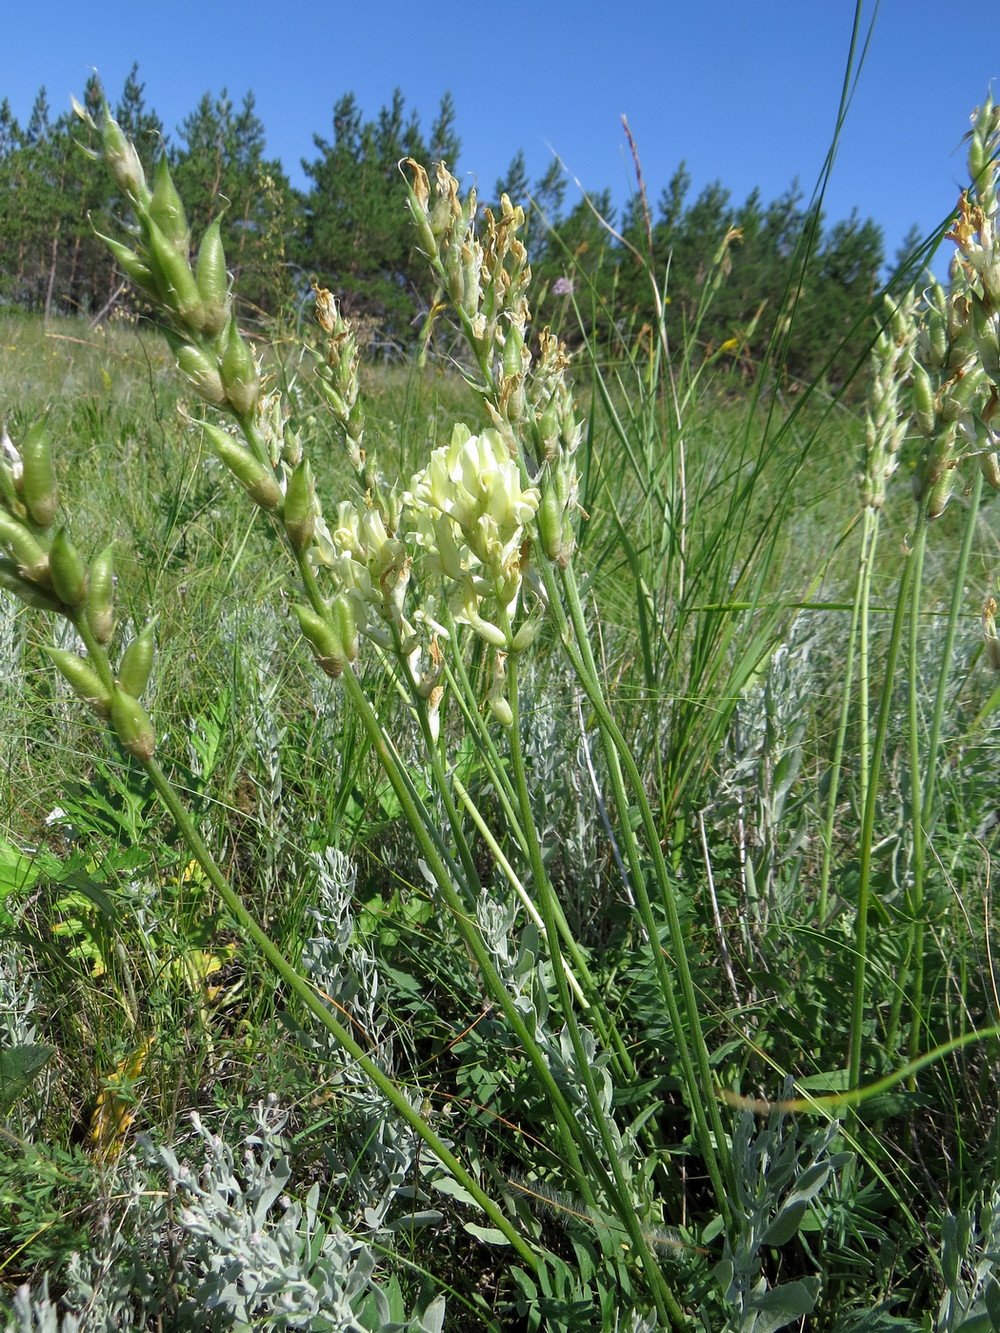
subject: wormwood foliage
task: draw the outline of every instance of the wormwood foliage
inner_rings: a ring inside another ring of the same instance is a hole
[[[85,502],[78,461],[60,461],[58,409],[4,431],[0,478],[0,583],[25,632],[7,648],[49,729],[83,701],[93,730],[115,737],[128,768],[97,758],[47,829],[44,856],[4,847],[4,906],[14,927],[1,961],[4,1146],[0,1167],[7,1329],[189,1328],[498,1329],[976,1329],[1000,1326],[993,1263],[997,1142],[988,847],[994,832],[977,789],[992,760],[994,700],[956,661],[986,482],[993,486],[998,369],[997,114],[990,103],[975,113],[951,289],[896,295],[879,319],[857,481],[840,532],[802,578],[801,542],[827,511],[795,499],[819,453],[828,424],[813,401],[734,423],[721,402],[718,357],[688,349],[678,377],[662,374],[665,325],[595,387],[587,416],[561,340],[533,324],[523,210],[506,196],[484,212],[444,166],[405,161],[398,193],[436,294],[429,320],[451,318],[464,345],[464,405],[390,422],[363,376],[358,334],[334,293],[315,289],[315,321],[292,357],[252,342],[241,328],[218,218],[195,238],[166,160],[152,171],[104,105],[77,109],[92,152],[129,206],[130,223],[105,243],[156,314],[181,386],[183,431],[210,459],[207,501],[179,482],[167,532],[204,522],[218,553],[213,569],[183,568],[183,593],[139,608],[143,568],[117,531],[77,549]],[[927,530],[958,534],[951,575],[930,579]],[[905,505],[906,551],[887,562],[876,546],[880,524]],[[951,527],[959,475],[974,455],[963,530]],[[704,284],[706,304],[725,284],[725,244]],[[191,653],[179,625],[184,597],[197,599]],[[995,602],[974,613],[994,657]],[[250,501],[251,528],[226,489],[231,479]],[[56,1226],[69,1193],[88,1202]],[[898,493],[907,463],[918,508]],[[875,571],[896,605],[874,598]]]

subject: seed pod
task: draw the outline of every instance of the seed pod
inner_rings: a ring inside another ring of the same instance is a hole
[[[111,714],[111,693],[90,666],[74,653],[45,646],[44,650],[73,689],[77,696],[89,705],[101,717],[107,719]]]
[[[220,222],[217,218],[207,229],[200,243],[196,266],[196,281],[204,306],[204,332],[209,337],[216,337],[225,328],[230,312],[230,302],[225,255],[221,237]]]
[[[111,720],[120,743],[129,754],[141,761],[149,761],[155,750],[155,734],[150,719],[138,701],[120,689],[115,689],[111,697]]]
[[[550,560],[559,560],[562,547],[562,508],[550,480],[543,490],[536,516],[536,520],[544,551]]]
[[[315,491],[311,467],[308,459],[304,459],[293,471],[287,485],[284,504],[283,519],[286,533],[294,549],[298,552],[305,550],[311,542],[315,529],[316,516],[314,510]]]
[[[58,495],[56,477],[50,441],[44,419],[34,424],[28,432],[20,448],[23,470],[21,482],[22,497],[32,519],[40,527],[45,528],[51,524],[58,506]]]
[[[20,478],[20,462],[18,461],[19,474],[16,478],[13,469],[6,459],[0,458],[0,499],[13,517],[23,521],[27,516],[27,510],[20,497],[18,489]]]
[[[62,607],[56,597],[22,576],[15,562],[0,557],[0,587],[26,604],[37,609],[54,612],[61,611]]]
[[[220,428],[206,422],[202,426],[217,455],[259,506],[267,510],[275,510],[279,508],[284,498],[272,472],[236,440]]]
[[[923,434],[931,436],[936,432],[936,416],[933,391],[929,377],[923,366],[918,362],[914,362],[911,368],[913,403],[918,427]]]
[[[153,626],[149,625],[128,645],[119,664],[117,679],[118,686],[127,694],[137,699],[141,696],[148,683],[152,667],[155,647]]]
[[[171,243],[180,255],[187,261],[190,243],[190,234],[182,201],[173,183],[165,153],[161,155],[156,168],[154,186],[148,208],[148,214],[158,227],[167,241]]]
[[[310,608],[296,604],[294,608],[303,635],[311,645],[317,663],[325,673],[335,680],[343,674],[345,662],[345,655],[343,646],[333,628],[328,622],[315,614]]]
[[[987,449],[979,453],[979,462],[981,471],[985,481],[995,492],[1000,492],[1000,459],[995,451]]]
[[[123,272],[130,281],[152,299],[158,301],[160,296],[155,276],[152,271],[137,254],[121,243],[96,231],[96,234],[111,252]]]
[[[195,332],[200,332],[204,324],[204,305],[186,254],[182,255],[166,237],[152,218],[147,216],[142,219],[149,260],[149,266],[154,274],[162,302],[177,315],[180,320]]]
[[[88,627],[99,643],[107,644],[113,636],[115,625],[113,606],[114,593],[113,548],[109,546],[91,561],[85,605],[85,616]]]
[[[134,203],[148,207],[150,196],[141,162],[135,149],[118,124],[111,116],[105,104],[101,121],[101,127],[103,155],[115,181]]]
[[[927,498],[927,519],[932,520],[937,519],[944,512],[954,487],[955,475],[955,469],[946,467],[930,488]]]
[[[20,523],[4,510],[0,510],[0,547],[6,548],[16,563],[22,577],[36,583],[51,586],[48,554],[24,524]]]
[[[52,587],[62,603],[70,607],[76,607],[82,604],[86,596],[87,582],[86,568],[81,557],[67,536],[65,528],[61,527],[54,536],[49,554],[49,562]]]
[[[349,662],[355,662],[358,656],[359,638],[353,600],[345,593],[341,593],[334,600],[331,606],[331,613],[337,637],[341,643]]]
[[[163,330],[173,351],[179,368],[184,374],[193,390],[208,403],[217,407],[225,406],[227,400],[217,362],[206,352],[170,330]]]
[[[260,389],[256,363],[250,348],[239,332],[235,321],[231,317],[221,362],[221,378],[230,404],[240,416],[252,416],[256,410]]]

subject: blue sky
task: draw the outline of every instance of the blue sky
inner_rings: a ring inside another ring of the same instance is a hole
[[[133,61],[138,61],[148,100],[172,133],[204,92],[226,88],[237,103],[252,88],[267,135],[267,153],[280,158],[296,184],[305,183],[298,162],[314,155],[312,134],[330,137],[332,105],[343,92],[354,91],[366,116],[374,116],[398,86],[428,129],[443,91],[452,90],[462,144],[459,172],[475,172],[487,193],[520,147],[534,179],[559,155],[570,175],[594,192],[607,186],[621,203],[634,179],[620,116],[628,114],[653,203],[683,158],[697,190],[718,177],[739,203],[755,185],[769,201],[798,180],[810,195],[831,140],[854,20],[854,0],[638,0],[610,5],[592,0],[534,0],[534,4],[440,4],[427,0],[271,0],[171,0],[171,4],[4,0],[0,7],[3,54],[0,93],[24,121],[42,84],[55,111],[64,109],[95,66],[114,102]],[[890,257],[913,222],[929,233],[952,208],[965,170],[961,142],[970,114],[1000,70],[1000,5],[951,10],[937,0],[882,0],[825,203],[829,220],[846,217],[854,207],[883,226]],[[865,23],[875,10],[866,0]]]

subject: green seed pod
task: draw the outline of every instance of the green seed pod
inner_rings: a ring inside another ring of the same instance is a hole
[[[208,337],[215,337],[223,331],[230,314],[230,302],[225,255],[221,237],[220,220],[213,221],[204,234],[199,249],[196,266],[196,281],[204,306],[204,331]]]
[[[353,600],[347,594],[341,593],[334,600],[331,606],[331,613],[337,637],[342,645],[349,662],[355,662],[358,656],[359,638]]]
[[[236,440],[220,428],[210,423],[203,423],[203,428],[219,458],[232,473],[256,503],[265,510],[276,510],[281,506],[283,498],[280,488],[272,472]]]
[[[503,373],[505,378],[517,377],[523,375],[524,369],[522,358],[522,351],[524,344],[520,329],[516,324],[511,324],[506,335],[503,351]]]
[[[44,650],[73,689],[77,696],[89,705],[100,716],[105,719],[111,716],[111,693],[90,666],[74,653],[45,646]]]
[[[186,254],[182,255],[164,235],[154,220],[147,216],[142,219],[149,260],[149,266],[155,277],[161,300],[186,325],[196,333],[202,331],[205,317],[204,305]]]
[[[124,245],[96,231],[96,234],[110,251],[125,275],[133,284],[154,300],[158,301],[160,296],[155,276],[152,271],[137,254]]]
[[[148,683],[152,669],[155,647],[153,626],[149,625],[128,645],[119,664],[117,682],[120,688],[135,699],[140,698]]]
[[[163,330],[173,351],[179,368],[185,376],[192,389],[203,399],[210,404],[217,407],[225,406],[227,401],[217,362],[207,353],[170,330]]]
[[[559,560],[562,548],[562,508],[550,480],[543,490],[536,516],[536,520],[544,551],[550,560]]]
[[[149,205],[150,195],[141,162],[135,149],[118,124],[111,116],[105,104],[101,121],[102,148],[104,158],[116,183],[133,202],[144,207]]]
[[[295,604],[294,609],[303,635],[311,645],[317,663],[325,673],[335,680],[343,674],[345,662],[344,648],[333,628],[329,623],[315,614],[310,608]]]
[[[923,435],[932,436],[936,429],[936,415],[933,390],[927,372],[919,362],[914,362],[911,369],[913,404],[918,427]]]
[[[293,471],[287,485],[283,513],[284,526],[290,542],[297,553],[305,550],[309,545],[314,534],[316,517],[314,507],[315,493],[312,472],[308,459],[304,459]]]
[[[164,236],[184,259],[188,259],[190,243],[190,234],[182,201],[173,183],[165,153],[161,154],[156,170],[153,190],[148,207],[148,215],[153,220]]]
[[[66,534],[65,528],[61,527],[54,536],[49,554],[49,562],[52,587],[62,603],[70,607],[77,607],[85,601],[87,586],[87,574],[84,562]]]
[[[85,605],[85,616],[88,627],[99,643],[106,644],[113,638],[115,620],[113,608],[114,594],[113,548],[109,546],[91,561]]]
[[[929,520],[937,519],[944,512],[954,487],[955,475],[955,469],[945,468],[930,489],[927,500],[927,516]]]
[[[1000,461],[996,452],[992,450],[985,450],[979,454],[980,468],[985,481],[995,492],[1000,492]]]
[[[26,526],[15,519],[4,510],[0,510],[0,547],[6,548],[16,563],[22,577],[47,587],[51,585],[48,553],[44,550]]]
[[[129,754],[141,761],[149,761],[154,753],[156,741],[151,721],[142,706],[132,697],[120,689],[115,689],[111,697],[111,720],[120,743]]]
[[[21,481],[21,494],[32,520],[41,528],[49,527],[52,522],[58,506],[58,490],[50,440],[44,419],[35,423],[28,432],[20,448],[23,470]]]
[[[0,500],[14,518],[23,521],[27,516],[27,510],[19,495],[20,471],[20,463],[18,477],[16,478],[12,467],[5,458],[0,458]]]
[[[13,561],[0,557],[0,587],[26,604],[37,609],[58,613],[62,608],[56,597],[34,583],[24,578],[17,566]]]
[[[230,319],[226,343],[221,362],[221,378],[230,404],[240,416],[248,417],[255,413],[259,398],[260,388],[256,363],[249,346],[239,333],[235,319]]]

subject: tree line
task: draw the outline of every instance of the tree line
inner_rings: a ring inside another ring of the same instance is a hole
[[[535,320],[597,339],[611,353],[652,334],[662,309],[670,343],[733,356],[752,371],[775,337],[783,340],[785,372],[794,379],[845,381],[864,353],[870,334],[866,317],[885,259],[880,227],[856,213],[830,226],[795,187],[768,203],[755,191],[739,205],[717,180],[692,198],[690,174],[682,163],[654,205],[637,195],[617,217],[609,191],[600,191],[566,208],[566,179],[557,161],[540,180],[529,181],[523,153],[517,153],[492,193],[526,205],[526,241],[535,274]],[[165,153],[196,237],[220,214],[227,257],[242,301],[271,317],[294,306],[314,281],[335,291],[348,314],[367,323],[385,347],[407,348],[419,338],[435,296],[405,211],[398,164],[407,156],[426,163],[444,159],[455,172],[461,148],[453,100],[445,93],[427,134],[398,89],[374,119],[367,119],[350,92],[335,102],[329,138],[313,135],[314,156],[302,163],[309,188],[294,190],[281,162],[266,155],[266,135],[250,92],[238,107],[226,93],[204,96],[170,139],[133,67],[112,110],[150,168]],[[97,232],[116,235],[128,211],[103,172],[94,170],[80,146],[82,128],[70,112],[54,116],[42,88],[25,125],[18,123],[6,98],[0,105],[0,304],[50,316],[75,311],[95,320],[136,305]],[[83,102],[96,115],[103,95],[95,76],[86,86]],[[810,263],[801,266],[802,245],[810,245]]]

